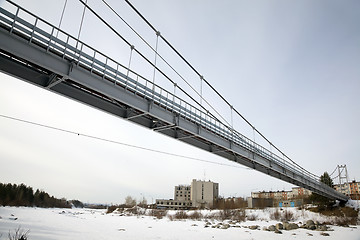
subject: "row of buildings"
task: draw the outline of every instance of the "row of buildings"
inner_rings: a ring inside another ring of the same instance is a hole
[[[311,194],[311,191],[304,188],[299,187],[295,187],[288,191],[272,191],[264,192],[266,191],[258,192],[252,192],[250,197],[248,199],[248,208],[265,207],[293,207],[300,206],[304,204],[304,200],[308,198]]]
[[[214,182],[193,179],[190,185],[179,185],[174,187],[174,199],[157,199],[156,202],[157,208],[164,209],[172,209],[176,210],[178,209],[201,208],[212,208],[219,197],[219,184]],[[249,208],[264,207],[294,207],[303,205],[305,200],[311,195],[311,191],[301,187],[294,187],[289,191],[266,191],[252,192],[250,197],[247,199]],[[352,182],[334,186],[334,189],[354,199],[360,200],[360,182],[352,181]]]
[[[250,198],[248,198],[248,207],[252,208],[253,207],[263,207],[278,206],[283,207],[281,206],[287,207],[287,206],[291,207],[298,206],[302,205],[306,199],[310,196],[312,192],[304,188],[299,187],[295,187],[290,191],[274,191],[264,192],[266,191],[258,192],[252,192]],[[358,182],[354,181],[347,183],[334,185],[334,189],[348,196],[352,199],[356,200],[360,200],[360,182]]]
[[[301,198],[305,198],[311,195],[311,191],[304,188],[299,187],[295,187],[291,189],[293,190],[287,191],[274,191],[264,192],[266,191],[258,192],[252,192],[251,195],[252,198],[265,198],[282,199],[284,200]]]

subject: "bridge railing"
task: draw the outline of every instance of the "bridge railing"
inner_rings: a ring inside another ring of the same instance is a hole
[[[14,8],[11,12],[2,8],[0,10],[0,18],[1,26],[6,29],[12,34],[16,34],[29,42],[38,46],[49,52],[50,52],[99,76],[105,81],[109,81],[114,84],[114,87],[121,87],[134,94],[150,101],[169,111],[177,113],[180,117],[197,124],[219,136],[236,144],[273,162],[287,170],[290,170],[300,176],[309,181],[322,186],[322,184],[317,177],[300,166],[292,164],[285,158],[279,156],[253,141],[240,133],[231,127],[223,123],[207,111],[202,110],[195,106],[180,98],[171,92],[161,87],[111,58],[60,29],[9,0],[6,1]],[[326,189],[327,185],[322,187]],[[20,15],[27,15],[24,17]]]

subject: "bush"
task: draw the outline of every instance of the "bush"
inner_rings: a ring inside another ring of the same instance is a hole
[[[281,217],[281,221],[289,221],[293,220],[294,216],[292,212],[287,210],[285,210],[282,215]]]
[[[135,207],[125,209],[124,211],[127,213],[134,215],[145,215],[146,209],[141,208],[137,206],[133,206]]]
[[[232,218],[231,217],[231,212],[233,212],[229,209],[225,209],[221,211],[220,212],[220,220],[223,220],[221,221],[228,219]]]
[[[229,209],[225,209],[219,212],[219,216],[220,220],[229,220],[240,221],[244,221],[246,217],[244,209],[239,209],[233,210]]]
[[[111,205],[113,206],[109,206],[106,213],[108,214],[113,212],[119,207],[115,205]]]
[[[149,216],[152,216],[158,218],[156,219],[161,219],[167,215],[167,211],[165,210],[156,209],[152,209],[149,213]]]
[[[243,209],[239,209],[237,210],[233,210],[231,219],[237,221],[245,221],[246,217],[245,210]]]
[[[323,207],[319,206],[317,207],[308,209],[311,211],[316,212],[317,212],[324,215],[336,217],[334,223],[335,224],[341,226],[353,225],[357,225],[359,211],[349,207]]]
[[[348,217],[336,217],[333,222],[334,225],[336,225],[344,227],[348,227],[350,225],[356,225],[356,222],[354,223],[353,219]]]
[[[280,221],[281,217],[281,213],[277,207],[276,210],[270,214],[270,219],[278,221]]]
[[[294,220],[294,215],[291,211],[285,210],[282,212],[277,208],[275,211],[270,214],[270,219],[278,221],[286,222],[284,221],[290,221]]]
[[[183,219],[188,219],[188,216],[186,212],[184,211],[177,211],[174,216],[174,219],[182,220]]]
[[[201,213],[202,212],[196,211],[195,211],[188,216],[190,219],[197,220],[201,220],[203,217]]]
[[[31,230],[26,230],[26,231],[21,229],[19,226],[16,230],[15,228],[14,234],[13,232],[12,234],[10,230],[8,234],[8,239],[11,240],[26,240],[28,239],[28,235],[30,231]]]
[[[307,209],[313,212],[317,212],[323,215],[337,217],[335,221],[335,224],[340,225],[356,225],[357,223],[359,211],[349,207],[332,207],[334,206],[328,207],[322,207],[318,206],[320,207],[311,208]]]

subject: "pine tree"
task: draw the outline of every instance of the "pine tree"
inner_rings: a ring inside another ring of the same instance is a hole
[[[328,207],[334,204],[334,201],[328,198],[323,196],[316,193],[312,193],[310,197],[310,200],[317,204],[320,207],[318,208],[324,209],[322,208]],[[324,172],[324,174],[320,176],[320,182],[321,182],[333,188],[334,186],[333,182],[330,176],[327,172]]]
[[[327,172],[324,172],[324,174],[320,176],[320,181],[325,184],[331,187],[332,189],[334,186],[333,182],[331,178]]]

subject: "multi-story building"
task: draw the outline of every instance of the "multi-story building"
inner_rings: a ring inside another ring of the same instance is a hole
[[[218,183],[216,183],[209,181],[201,181],[193,179],[192,183],[191,184],[191,196],[192,206],[196,208],[211,208],[216,200],[217,200],[219,194],[219,190]]]
[[[178,185],[180,186],[175,186],[174,193],[174,199],[178,201],[190,201],[191,199],[191,186],[189,185]]]
[[[349,183],[350,190],[350,194],[359,194],[360,192],[359,193],[360,186],[360,182],[356,182],[355,180]]]
[[[345,184],[338,184],[334,185],[334,189],[339,192],[343,194],[348,196],[349,194],[350,196],[350,185],[347,183],[343,183]]]
[[[174,187],[174,199],[156,199],[157,208],[172,209],[202,208],[211,208],[215,202],[218,198],[219,189],[218,184],[210,181],[203,181],[194,179],[190,185],[179,185]]]
[[[306,197],[305,198],[310,196],[312,192],[310,190],[300,187],[293,187],[292,190],[292,198],[302,198]]]
[[[342,185],[338,184],[334,185],[335,190],[344,194],[351,197],[353,199],[359,199],[360,197],[360,182],[356,182],[354,179],[352,182],[341,184]]]

